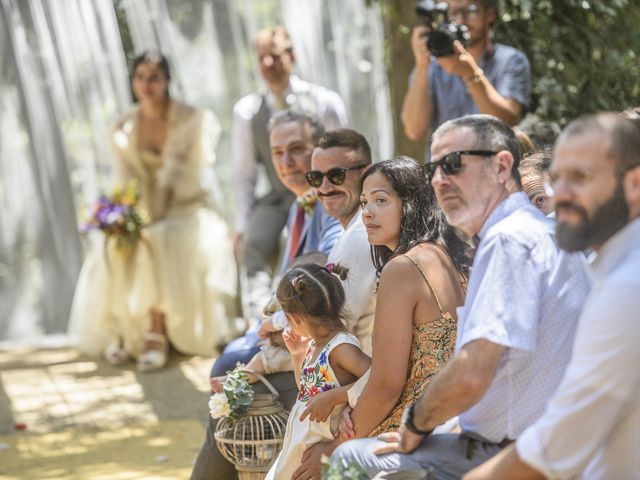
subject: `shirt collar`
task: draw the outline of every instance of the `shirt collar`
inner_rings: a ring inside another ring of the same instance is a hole
[[[622,259],[632,250],[640,248],[640,218],[636,218],[630,222],[605,242],[598,252],[593,254],[589,261],[589,266],[591,271],[595,277],[604,277],[619,264]]]
[[[350,221],[345,229],[346,232],[348,230],[358,223],[362,223],[362,208],[358,206],[358,209],[351,220]]]
[[[287,88],[283,91],[282,95],[282,99],[286,105],[287,104],[292,103],[287,101],[287,97],[293,93],[298,92],[301,80],[295,75],[290,75],[288,84]],[[279,104],[280,100],[269,88],[266,88],[265,95],[268,107],[272,108]]]
[[[480,66],[485,68],[487,64],[494,55],[495,53],[495,44],[489,40],[487,46],[484,51],[480,59]]]
[[[525,206],[531,204],[526,194],[520,191],[515,193],[510,194],[507,198],[500,202],[494,210],[489,216],[481,228],[480,232],[474,238],[474,243],[483,239],[491,227],[510,215],[517,210]]]

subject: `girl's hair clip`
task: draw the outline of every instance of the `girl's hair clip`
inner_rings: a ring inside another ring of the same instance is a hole
[[[334,269],[335,264],[333,263],[327,263],[324,268],[330,274],[332,274]]]

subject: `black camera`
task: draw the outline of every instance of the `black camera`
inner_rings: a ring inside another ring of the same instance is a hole
[[[421,0],[416,4],[415,9],[416,14],[421,18],[424,24],[430,28],[430,32],[427,39],[427,46],[432,55],[439,57],[454,54],[453,42],[458,39],[465,47],[469,36],[468,28],[464,25],[459,25],[455,22],[448,19],[448,6],[446,2],[436,2],[432,0]]]

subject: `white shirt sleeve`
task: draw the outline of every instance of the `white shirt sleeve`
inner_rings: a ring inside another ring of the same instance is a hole
[[[348,323],[347,327],[351,333],[355,331],[355,324],[371,306],[376,276],[376,272],[371,258],[371,254],[364,227],[357,225],[358,230],[345,232],[339,242],[329,255],[328,262],[342,264],[350,268],[347,278],[343,283],[346,299],[345,305],[348,311],[347,319]]]
[[[254,112],[251,106],[251,97],[244,97],[234,106],[231,142],[233,172],[237,211],[235,228],[238,233],[244,232],[250,213],[255,201],[255,188],[257,180],[257,171],[256,154],[251,123]]]
[[[606,462],[614,468],[626,468],[620,465],[637,455],[637,433],[630,432],[634,427],[623,420],[637,405],[640,388],[640,328],[638,322],[638,286],[610,281],[595,290],[582,315],[576,336],[572,360],[562,381],[542,417],[524,432],[517,441],[516,448],[521,459],[546,475],[549,479],[570,479],[581,473],[594,458],[607,456]],[[612,435],[613,430],[628,428],[630,433],[628,437]]]

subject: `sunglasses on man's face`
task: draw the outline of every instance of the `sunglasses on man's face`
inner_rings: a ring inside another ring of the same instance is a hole
[[[319,170],[312,170],[305,173],[306,179],[310,186],[317,188],[321,186],[325,175],[333,185],[340,185],[344,183],[348,171],[357,170],[361,169],[367,166],[366,162],[365,164],[361,164],[347,168],[339,167],[335,167],[323,172]]]
[[[462,155],[469,155],[487,157],[492,156],[499,152],[484,150],[467,150],[463,151],[452,152],[443,156],[440,160],[432,162],[425,163],[423,167],[426,177],[430,183],[437,168],[441,167],[444,174],[449,175],[456,175],[461,171],[463,167],[461,159]]]

